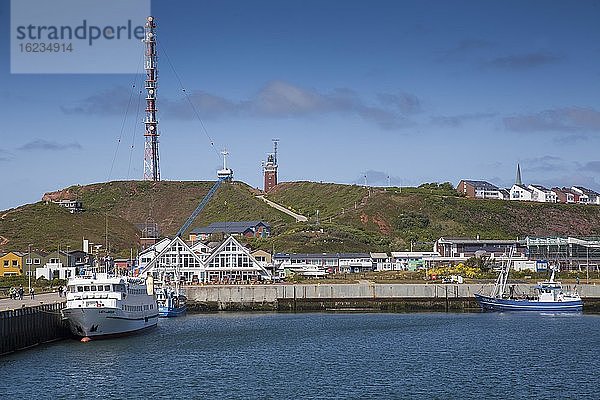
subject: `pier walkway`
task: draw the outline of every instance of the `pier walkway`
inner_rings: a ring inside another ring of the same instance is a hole
[[[30,299],[30,295],[24,295],[23,300],[16,300],[8,298],[4,298],[0,299],[0,311],[3,311],[19,309],[26,307],[39,306],[39,305],[61,303],[66,301],[66,297],[59,297],[57,293],[46,293],[42,294],[36,294],[34,299]]]

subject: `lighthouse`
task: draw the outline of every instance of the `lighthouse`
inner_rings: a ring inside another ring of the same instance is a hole
[[[264,192],[267,192],[277,185],[278,181],[278,171],[277,154],[277,150],[279,139],[273,139],[273,147],[274,149],[273,153],[269,153],[266,160],[263,165],[264,185]]]

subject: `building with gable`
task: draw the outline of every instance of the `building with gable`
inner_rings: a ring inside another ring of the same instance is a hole
[[[527,187],[531,192],[531,200],[537,202],[557,203],[557,197],[556,193],[551,190],[544,187],[545,186],[532,184]]]
[[[492,199],[501,199],[503,195],[498,187],[490,183],[485,181],[475,180],[461,180],[457,187],[457,192],[469,198]]]
[[[532,192],[529,188],[524,185],[520,184],[515,184],[511,187],[510,192],[510,200],[523,201],[532,201]]]
[[[600,194],[590,189],[580,186],[574,186],[570,189],[579,195],[579,199],[578,203],[587,204],[600,205]]]
[[[151,275],[159,281],[172,282],[178,275],[181,283],[214,283],[249,282],[259,280],[271,280],[271,275],[262,264],[251,255],[249,250],[239,243],[233,236],[229,236],[215,249],[201,243],[196,243],[190,246],[178,237],[172,240],[168,238],[163,239],[155,245],[141,253],[138,258],[140,267],[139,274],[144,275]]]

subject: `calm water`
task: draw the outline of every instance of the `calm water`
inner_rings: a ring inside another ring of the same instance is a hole
[[[600,317],[592,315],[562,315],[552,316],[486,313],[458,314],[245,314],[193,315],[178,319],[159,321],[159,327],[151,332],[127,338],[92,342],[65,341],[0,358],[0,398],[51,399],[112,398],[208,398],[323,399],[450,398],[547,398],[558,399],[577,398],[600,399],[600,388],[596,375],[600,367]]]

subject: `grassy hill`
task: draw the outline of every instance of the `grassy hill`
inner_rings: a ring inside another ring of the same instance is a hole
[[[40,202],[0,213],[0,235],[9,241],[0,246],[0,251],[23,250],[31,243],[36,248],[47,251],[68,246],[72,249],[80,249],[83,236],[95,243],[106,244],[105,232],[108,224],[108,241],[112,250],[118,253],[129,254],[129,248],[138,248],[139,234],[136,224],[143,223],[150,218],[158,224],[161,234],[169,236],[175,234],[215,182],[194,182],[164,181],[158,182],[136,181],[120,181],[80,186],[73,186],[52,194],[61,197],[77,198],[82,201],[85,209],[84,213],[72,214],[55,204]],[[281,231],[285,225],[293,221],[291,217],[273,209],[255,198],[250,187],[242,183],[224,183],[192,226],[196,227],[223,220],[265,220],[272,224],[274,232]]]
[[[461,197],[448,185],[427,184],[419,188],[366,188],[358,186],[308,182],[292,182],[280,184],[266,197],[310,218],[308,223],[297,223],[290,217],[270,207],[256,198],[254,190],[243,182],[223,184],[192,227],[202,226],[215,221],[236,220],[264,220],[272,224],[273,234],[272,238],[250,240],[250,246],[268,250],[297,252],[382,251],[409,249],[412,241],[415,249],[431,249],[431,242],[442,236],[479,236],[483,238],[510,238],[530,236],[583,236],[600,235],[600,207],[591,206],[531,203],[493,200],[471,200]],[[163,235],[174,235],[214,183],[210,182],[168,182],[123,181],[69,187],[53,195],[81,199],[87,211],[74,215],[57,205],[40,202],[0,213],[0,250],[25,250],[30,243],[42,250],[53,250],[59,247],[80,248],[82,236],[104,245],[106,226],[111,250],[125,254],[138,246],[139,232],[135,225],[150,218],[157,223]]]
[[[394,250],[409,249],[412,241],[414,249],[431,250],[432,242],[442,236],[460,236],[490,238],[512,238],[530,236],[594,236],[600,234],[600,207],[594,206],[535,203],[495,200],[472,200],[459,196],[449,184],[426,184],[418,188],[372,188],[368,190],[357,186],[299,182],[280,185],[267,198],[311,215],[309,228],[304,231],[293,230],[273,239],[276,248],[286,249],[308,248],[304,251],[329,251],[333,249],[360,251],[364,249],[379,250]],[[326,210],[320,219],[320,225],[316,228],[314,214],[316,209]]]

